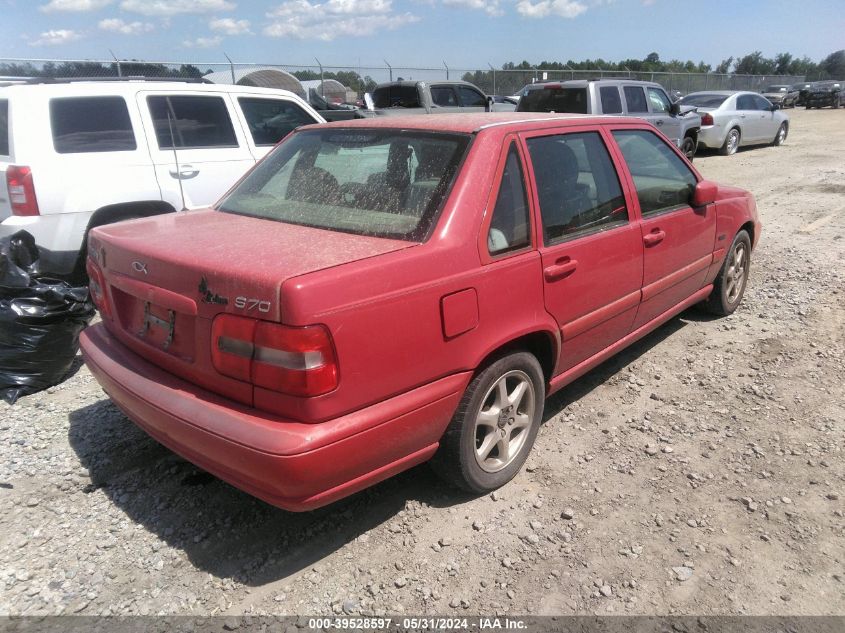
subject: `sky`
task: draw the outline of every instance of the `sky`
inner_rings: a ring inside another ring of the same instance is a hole
[[[653,51],[662,58],[701,61],[715,65],[725,58],[759,50],[769,57],[783,51],[817,60],[845,46],[845,0],[489,0],[0,0],[0,58],[111,59],[112,52],[121,59],[225,64],[227,54],[234,62],[311,65],[318,59],[324,66],[397,66],[472,68],[500,67],[505,62],[602,58],[606,60],[641,59]]]

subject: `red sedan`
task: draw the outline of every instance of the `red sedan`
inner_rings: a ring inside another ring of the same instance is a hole
[[[716,314],[729,314],[739,306],[748,279],[750,256],[762,230],[751,193],[706,181],[673,145],[649,124],[634,118],[518,114],[396,117],[305,127],[293,133],[241,180],[213,209],[159,216],[96,228],[90,234],[88,270],[102,322],[84,331],[81,346],[89,368],[118,407],[159,442],[222,479],[279,507],[301,511],[327,504],[429,459],[450,482],[479,494],[505,484],[521,469],[538,433],[545,398],[693,304],[703,303]]]

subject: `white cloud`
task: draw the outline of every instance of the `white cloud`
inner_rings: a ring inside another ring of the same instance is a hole
[[[287,37],[299,39],[313,39],[328,41],[345,36],[349,37],[366,36],[385,30],[392,30],[419,20],[417,16],[409,13],[399,14],[393,13],[391,0],[328,0],[323,3],[312,3],[307,0],[289,0],[266,14],[270,18],[282,18],[271,23],[262,30],[264,34],[271,37]]]
[[[501,9],[499,0],[443,0],[443,4],[446,5],[459,6],[471,9],[482,10],[492,16],[498,16],[503,15],[504,11]]]
[[[530,0],[519,0],[516,6],[518,13],[525,17],[534,18],[542,18],[550,15],[554,15],[566,18],[574,18],[588,10],[587,5],[577,0],[541,0],[537,2],[533,2]]]
[[[236,20],[229,18],[222,18],[218,19],[213,19],[209,21],[209,26],[212,31],[220,32],[226,35],[234,35],[251,34],[249,21],[244,19],[240,20]]]
[[[97,10],[111,4],[112,0],[51,0],[47,4],[40,7],[40,11],[47,13],[52,12],[87,12]]]
[[[212,48],[218,46],[222,40],[222,36],[214,36],[212,37],[198,37],[192,40],[187,40],[183,42],[183,47],[192,48]]]
[[[120,6],[123,10],[150,16],[170,16],[180,14],[198,14],[221,11],[227,11],[235,8],[236,4],[227,0],[123,0]]]
[[[29,43],[32,46],[47,46],[60,45],[80,39],[82,34],[72,30],[66,29],[57,29],[40,33],[39,38]]]
[[[135,35],[143,33],[150,32],[155,28],[153,24],[149,23],[144,23],[137,21],[128,23],[118,18],[104,19],[99,22],[98,26],[101,30],[119,33],[125,35]]]

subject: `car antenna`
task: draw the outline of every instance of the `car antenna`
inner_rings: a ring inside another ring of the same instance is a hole
[[[171,146],[173,151],[176,170],[176,175],[179,185],[180,197],[182,205],[181,211],[186,211],[185,197],[183,187],[182,179],[173,130],[171,112],[169,102],[167,116],[169,130],[171,141]]]

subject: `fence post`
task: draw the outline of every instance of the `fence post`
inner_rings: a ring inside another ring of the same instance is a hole
[[[108,49],[110,53],[114,59],[116,64],[117,75],[118,77],[122,77],[122,72],[121,68],[120,61],[115,55],[111,49]]]
[[[448,81],[450,78],[450,70],[444,59],[443,64],[446,70],[446,80]]]
[[[231,79],[233,85],[235,85],[236,84],[235,75],[234,65],[230,57],[224,52],[224,55],[229,62],[230,67]]]
[[[324,76],[323,67],[320,61],[315,57],[315,61],[317,61],[318,66],[320,70],[320,91],[321,97],[325,98],[324,91]]]
[[[488,62],[488,66],[489,66],[492,72],[492,85],[493,87],[492,94],[497,94],[496,87],[496,71],[494,67]]]
[[[384,60],[384,61],[387,66],[389,70],[389,76],[391,83],[393,80],[393,76],[392,67],[387,60]]]

